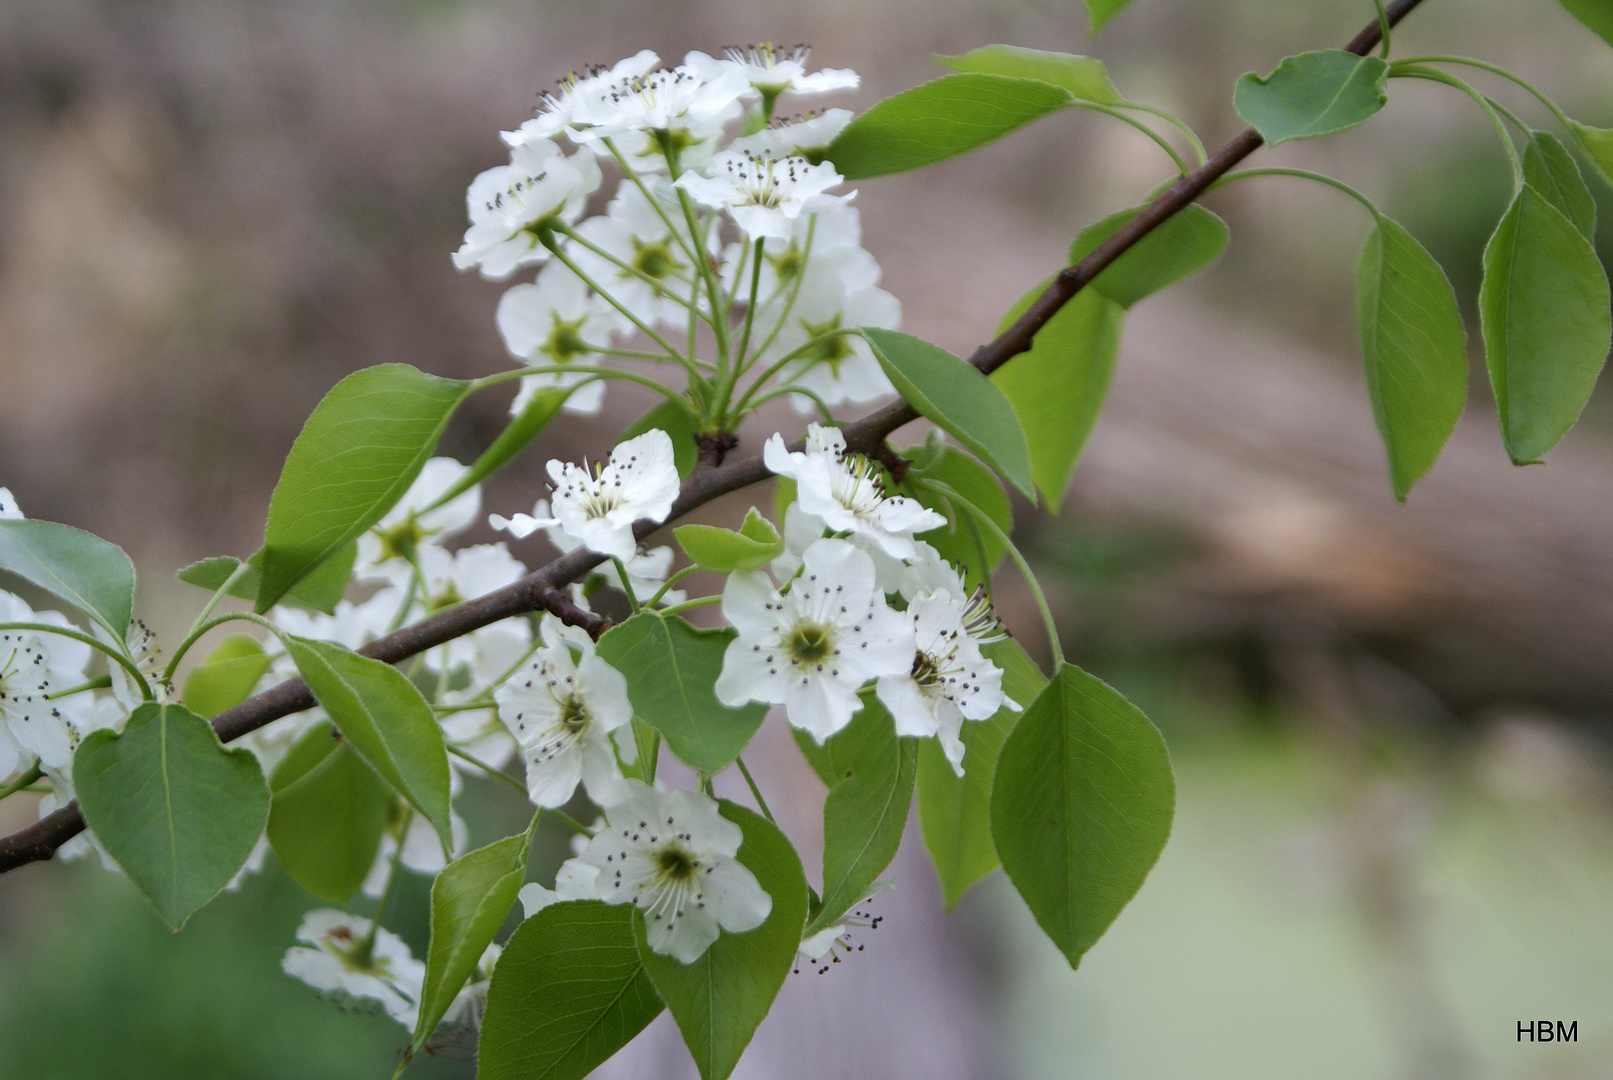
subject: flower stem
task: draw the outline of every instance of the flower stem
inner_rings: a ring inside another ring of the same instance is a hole
[[[151,701],[154,697],[145,676],[130,658],[95,637],[70,628],[40,623],[17,622],[13,623],[0,623],[0,630],[20,630],[51,634],[76,640],[104,654],[122,667],[130,674],[141,689],[144,700]]]
[[[577,364],[566,364],[516,368],[483,377],[472,382],[472,390],[479,390],[511,381],[537,375],[570,373],[592,375],[601,378],[628,381],[654,390],[685,409],[693,415],[693,411],[684,395],[658,381],[636,373],[610,368]]]
[[[47,700],[57,700],[72,696],[80,693],[98,689],[105,689],[111,686],[111,675],[103,675],[74,687],[45,695]]]
[[[1056,670],[1065,662],[1055,620],[1043,591],[1028,563],[1011,539],[987,513],[947,485],[931,479],[920,479],[919,484],[941,495],[974,517],[980,526],[1002,543],[1024,578],[1032,593],[1043,620]]]
[[[673,574],[643,606],[653,609],[676,583],[696,572],[701,568],[691,565]]]
[[[770,822],[776,824],[776,820],[760,790],[741,757],[736,755],[735,762],[739,769],[759,807]]]
[[[43,774],[40,766],[37,763],[15,780],[0,788],[0,801],[15,793],[26,789],[41,778]]]
[[[721,603],[722,598],[719,594],[687,600],[679,604],[669,606],[660,610],[660,615],[671,615],[694,609],[713,605]]]
[[[399,823],[396,834],[396,848],[391,861],[386,882],[371,921],[371,927],[355,952],[356,958],[368,966],[381,922],[392,897],[399,874],[405,839],[414,813],[406,809]]]
[[[523,798],[528,796],[527,788],[517,780],[506,773],[478,759],[452,744],[447,744],[448,752],[484,772],[489,776],[506,784],[521,794]]]
[[[742,371],[750,341],[757,302],[761,269],[764,257],[764,248],[765,238],[755,240],[750,290],[740,343],[735,356],[736,372]]]
[[[624,562],[619,557],[611,556],[611,560],[615,567],[632,613],[637,614],[641,609]]]

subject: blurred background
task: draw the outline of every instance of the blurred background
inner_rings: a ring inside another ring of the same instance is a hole
[[[1356,205],[1323,188],[1271,178],[1237,185],[1211,198],[1234,241],[1218,268],[1133,310],[1110,400],[1060,516],[1019,505],[1019,533],[1055,595],[1068,654],[1134,698],[1166,731],[1181,787],[1175,835],[1140,896],[1072,973],[998,874],[946,915],[915,829],[902,848],[880,930],[847,965],[791,978],[736,1077],[1592,1078],[1613,1076],[1613,443],[1613,388],[1541,468],[1507,465],[1479,364],[1469,414],[1433,473],[1402,507],[1392,500],[1357,358],[1352,271],[1369,223]],[[1125,93],[1182,114],[1213,147],[1236,131],[1231,82],[1292,52],[1343,44],[1373,13],[1366,0],[1138,0],[1092,44],[1075,0],[689,0],[632,4],[620,0],[7,0],[0,15],[0,473],[30,516],[71,522],[121,543],[141,567],[140,609],[161,635],[179,634],[202,599],[171,576],[191,560],[255,550],[277,468],[306,414],[337,379],[360,366],[400,360],[443,375],[478,376],[507,363],[492,320],[501,287],[452,271],[469,178],[502,159],[499,139],[565,71],[654,47],[666,60],[747,40],[812,41],[816,64],[860,70],[856,107],[940,73],[927,57],[996,41],[1100,55]],[[125,881],[84,865],[49,864],[0,877],[0,1077],[387,1077],[405,1035],[386,1017],[340,1011],[278,970],[308,896],[272,868],[214,903],[171,939]],[[1156,147],[1103,118],[1070,114],[928,171],[859,185],[866,240],[906,308],[906,329],[966,355],[1014,299],[1057,266],[1079,227],[1141,198],[1170,171]],[[1324,170],[1361,187],[1440,257],[1471,316],[1483,245],[1510,192],[1493,131],[1463,97],[1428,83],[1397,83],[1385,115],[1346,136],[1261,153],[1261,162]],[[1468,53],[1514,68],[1587,122],[1613,125],[1613,53],[1549,0],[1429,0],[1394,36],[1396,53]],[[487,491],[489,510],[527,509],[546,458],[595,454],[652,400],[617,384],[599,421],[560,420]],[[757,750],[770,800],[813,867],[821,790],[774,719]],[[663,1016],[601,1076],[694,1077],[675,1030]],[[499,431],[505,400],[476,400],[446,436],[444,451],[468,460]],[[474,843],[519,829],[521,807],[498,790],[467,796]],[[414,879],[389,920],[421,952],[428,883]],[[1577,1044],[1518,1044],[1517,1021],[1578,1021]],[[1041,645],[1023,590],[1003,576],[1004,614],[1034,653]],[[444,1046],[409,1075],[469,1077],[469,1043]],[[0,807],[7,831],[35,816],[22,795]],[[536,877],[564,857],[564,838],[545,834]],[[794,417],[780,413],[743,432],[748,447]],[[1613,254],[1612,203],[1601,187],[1603,254]],[[1535,118],[1521,95],[1484,83]]]

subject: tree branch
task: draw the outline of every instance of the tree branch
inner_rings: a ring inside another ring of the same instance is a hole
[[[1197,170],[1179,181],[1077,264],[1062,271],[1040,297],[999,337],[976,350],[969,362],[987,374],[1029,349],[1037,331],[1103,270],[1160,224],[1193,202],[1208,187],[1263,144],[1260,135],[1252,127],[1239,134]],[[602,562],[604,557],[579,548],[511,585],[373,642],[359,652],[392,664],[501,620],[538,610],[548,610],[596,635],[604,629],[604,621],[571,605],[563,590]],[[758,456],[722,464],[715,445],[684,484],[668,518],[668,524],[716,497],[764,480],[771,475]],[[37,822],[0,839],[0,874],[50,856],[86,826],[75,801]],[[316,703],[304,681],[295,678],[215,716],[212,722],[222,740],[229,742],[282,717],[313,707]],[[843,428],[849,450],[878,455],[887,436],[919,415],[907,402],[898,401]],[[1367,54],[1381,42],[1381,24],[1375,19],[1345,48],[1359,55]],[[1394,26],[1419,5],[1422,0],[1397,0],[1388,7],[1388,24]],[[661,526],[641,520],[634,531],[641,540]]]

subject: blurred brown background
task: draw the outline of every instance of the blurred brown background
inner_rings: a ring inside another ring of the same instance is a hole
[[[1060,518],[1020,506],[1021,530],[1059,599],[1068,652],[1144,703],[1167,730],[1182,775],[1183,815],[1160,871],[1079,974],[1053,969],[1000,879],[943,919],[916,834],[900,855],[894,918],[858,968],[789,987],[739,1076],[1609,1076],[1613,1030],[1605,740],[1613,725],[1613,458],[1607,390],[1544,468],[1512,469],[1501,450],[1479,364],[1469,416],[1438,467],[1402,508],[1391,498],[1356,356],[1352,269],[1368,224],[1357,206],[1327,190],[1270,178],[1214,195],[1235,239],[1218,268],[1133,312],[1111,400]],[[1080,5],[1023,0],[591,3],[10,0],[0,12],[0,473],[30,515],[79,524],[126,546],[142,570],[141,604],[160,629],[179,632],[197,601],[170,574],[197,557],[254,550],[280,460],[313,404],[347,371],[390,360],[466,377],[506,365],[492,317],[501,287],[453,272],[466,186],[557,75],[652,47],[671,63],[687,50],[755,40],[812,41],[816,63],[861,71],[857,107],[939,73],[927,56],[997,41],[1101,55],[1124,91],[1188,119],[1212,147],[1236,131],[1231,81],[1295,51],[1341,44],[1373,14],[1370,3],[1139,0],[1092,44]],[[253,903],[287,923],[236,965],[270,986],[299,901],[293,885],[217,903],[213,944],[88,945],[73,921],[102,917],[126,943],[147,932],[119,883],[38,867],[0,882],[0,1063],[33,1077],[125,1074],[178,1075],[358,1075],[340,1061],[385,1061],[387,1025],[315,1007],[296,1023],[327,1034],[240,1041],[253,1019],[198,1004]],[[905,329],[964,353],[986,338],[1009,303],[1052,269],[1081,225],[1144,196],[1170,169],[1155,147],[1103,118],[1068,114],[923,173],[860,184],[866,241],[907,310]],[[1365,190],[1435,251],[1471,312],[1482,245],[1508,197],[1508,171],[1488,127],[1463,97],[1428,83],[1396,83],[1386,115],[1343,137],[1262,152],[1260,162],[1326,170]],[[1396,54],[1466,52],[1519,70],[1587,122],[1613,123],[1613,53],[1547,0],[1429,0],[1394,36]],[[543,458],[596,452],[651,399],[613,387],[604,421],[563,420],[488,491],[490,509],[524,509],[535,498]],[[33,1049],[152,992],[124,969],[166,971],[163,1012],[116,1029],[145,1048],[61,1067]],[[1519,1050],[1508,1023],[1561,1007],[1583,1022],[1581,1047]],[[487,398],[454,423],[444,452],[472,456],[498,431],[504,400]],[[796,834],[811,858],[812,791],[785,739],[772,738],[773,784],[802,786]],[[630,1059],[640,1074],[685,1075],[674,1032],[658,1023]],[[1003,580],[1010,622],[1036,641],[1021,589]],[[47,992],[38,968],[66,951],[65,975]],[[295,986],[275,990],[289,1018],[303,1003]],[[220,1050],[170,1057],[185,1040]],[[783,413],[744,433],[756,445]]]

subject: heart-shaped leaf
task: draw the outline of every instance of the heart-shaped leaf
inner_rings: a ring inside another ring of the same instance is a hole
[[[247,749],[226,749],[209,723],[179,705],[147,703],[133,711],[121,735],[105,729],[91,732],[79,747],[73,761],[73,784],[86,823],[103,846],[153,904],[164,921],[177,932],[195,911],[214,897],[242,867],[265,828],[271,797],[256,757]]]

